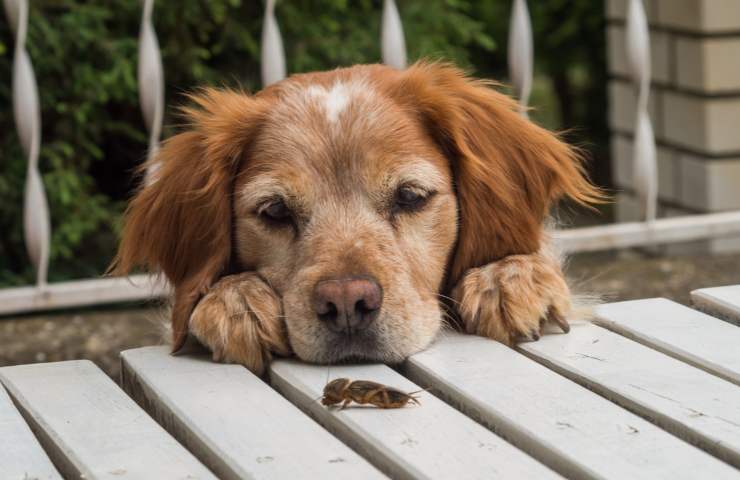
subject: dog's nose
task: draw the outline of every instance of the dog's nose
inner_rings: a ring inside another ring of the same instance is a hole
[[[365,329],[375,320],[381,307],[383,294],[380,286],[375,279],[368,277],[350,277],[348,278],[323,280],[317,283],[314,290],[314,308],[319,318],[324,321],[331,330],[339,333],[350,334]]]

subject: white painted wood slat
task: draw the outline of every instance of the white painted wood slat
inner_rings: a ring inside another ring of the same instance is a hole
[[[162,298],[169,294],[170,290],[168,285],[154,275],[141,274],[128,277],[115,277],[72,281],[48,284],[42,290],[35,287],[24,287],[0,289],[0,315],[9,315],[34,311],[41,311],[106,304],[111,303],[139,301]]]
[[[423,478],[457,479],[478,478],[483,479],[506,478],[553,478],[557,475],[510,445],[475,422],[425,391],[418,394],[421,405],[413,405],[398,409],[380,409],[370,406],[356,406],[342,410],[324,407],[318,400],[328,379],[343,377],[358,380],[372,380],[409,392],[420,388],[385,365],[360,365],[318,366],[287,360],[279,360],[270,367],[270,378],[274,386],[294,403],[306,411],[328,429],[392,477],[400,479]]]
[[[50,480],[62,478],[54,467],[50,460],[14,405],[2,386],[0,384],[0,478],[7,479],[27,479]]]
[[[377,470],[292,405],[263,381],[241,366],[214,363],[204,356],[171,356],[166,347],[145,347],[121,353],[123,387],[174,435],[222,479],[259,478],[269,479],[278,478],[295,479],[310,478],[383,478]]]
[[[186,450],[115,385],[113,381],[89,361],[70,361],[64,362],[6,367],[0,368],[0,379],[61,473],[67,478],[108,479],[137,479],[142,478],[171,479],[211,479],[215,477]]]
[[[568,335],[543,337],[540,341],[521,344],[520,349],[536,360],[646,418],[717,457],[740,468],[740,390],[737,386],[594,324],[575,325]]]
[[[695,478],[698,470],[708,478],[738,478],[736,470],[641,418],[499,343],[483,338],[453,333],[449,333],[427,350],[413,356],[405,363],[404,372],[418,383],[434,388],[436,393],[506,438],[511,442],[569,478],[612,478],[616,479]],[[544,340],[567,339],[570,335],[543,336]]]
[[[650,222],[634,222],[557,230],[553,232],[553,237],[559,248],[565,252],[580,252],[595,251],[690,241],[694,240],[723,238],[740,234],[740,211],[724,212],[666,218],[660,218]]]
[[[710,314],[714,315],[740,326],[740,285],[731,285],[727,286],[699,289],[691,292],[691,297],[694,304],[697,308]]]
[[[594,322],[607,328],[734,383],[740,385],[740,329],[733,325],[664,298],[654,298],[601,305],[597,309],[597,318]]]

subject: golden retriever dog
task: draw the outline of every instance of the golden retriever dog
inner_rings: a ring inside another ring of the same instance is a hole
[[[174,351],[180,349],[189,333],[210,349],[215,360],[239,363],[260,374],[275,354],[323,364],[353,359],[396,363],[430,345],[445,324],[509,344],[526,339],[537,340],[544,324],[554,322],[567,332],[572,299],[557,256],[549,250],[544,225],[551,204],[564,196],[584,205],[601,200],[601,193],[586,179],[579,154],[551,133],[520,116],[516,102],[493,89],[492,82],[473,79],[449,64],[420,62],[403,71],[379,65],[363,65],[326,72],[295,75],[251,96],[240,91],[205,89],[191,96],[194,105],[184,109],[187,129],[166,141],[153,161],[159,165],[155,177],[141,188],[130,203],[114,271],[122,275],[141,265],[164,274],[175,289],[171,317]]]

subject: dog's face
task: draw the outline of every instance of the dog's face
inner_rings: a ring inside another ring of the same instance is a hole
[[[352,357],[396,362],[428,345],[439,329],[442,316],[438,296],[446,265],[457,236],[457,207],[450,164],[417,120],[371,83],[365,74],[341,78],[320,78],[315,81],[286,84],[253,140],[250,158],[238,178],[234,192],[234,250],[240,270],[256,271],[281,295],[290,343],[296,354],[307,361],[329,362]]]
[[[139,262],[164,271],[175,288],[173,320],[176,347],[184,341],[190,311],[210,286],[226,273],[254,270],[281,296],[290,347],[302,359],[321,363],[356,358],[395,362],[429,345],[444,322],[439,300],[466,270],[515,253],[530,253],[539,248],[543,220],[552,201],[564,194],[585,202],[594,194],[573,151],[551,134],[520,117],[514,102],[479,81],[471,80],[451,66],[421,63],[403,72],[380,66],[358,66],[337,71],[294,76],[251,97],[237,92],[210,90],[193,97],[198,107],[185,110],[192,128],[168,140],[156,160],[160,164],[156,179],[140,191],[131,204],[117,267],[124,272]]]

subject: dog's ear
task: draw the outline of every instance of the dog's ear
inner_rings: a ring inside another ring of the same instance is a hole
[[[265,101],[245,94],[226,90],[207,89],[190,97],[196,106],[182,109],[188,125],[185,131],[166,140],[152,161],[156,165],[152,176],[136,194],[126,210],[122,238],[117,255],[109,271],[115,274],[128,274],[134,267],[141,266],[155,272],[162,272],[174,288],[174,302],[172,314],[173,349],[178,350],[186,339],[190,314],[200,298],[228,267],[232,248],[232,185],[240,163],[266,109]]]
[[[468,268],[481,266],[511,254],[531,253],[539,249],[543,230],[543,222],[552,203],[562,197],[569,197],[582,205],[602,201],[603,194],[587,180],[580,155],[555,135],[521,116],[514,100],[493,89],[493,82],[468,78],[461,70],[446,64],[420,62],[403,72],[392,74],[393,80],[389,82],[392,95],[419,118],[433,139],[450,159],[453,172],[460,213],[458,241],[450,263],[447,283],[452,286]]]

